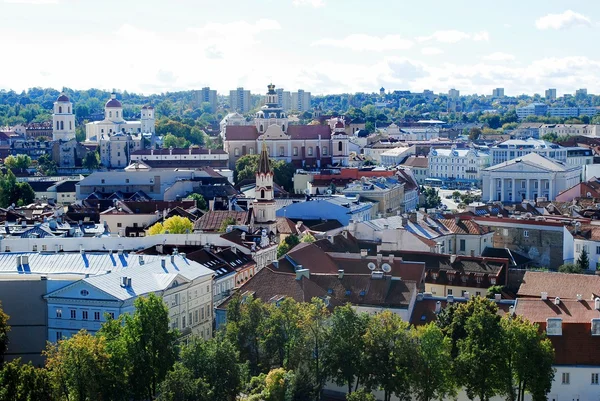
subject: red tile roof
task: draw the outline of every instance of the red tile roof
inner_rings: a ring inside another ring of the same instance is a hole
[[[321,139],[330,139],[331,135],[331,131],[329,126],[325,125],[290,125],[288,128],[288,134],[293,140],[304,139],[318,139],[320,134]],[[229,128],[226,129],[229,130]]]
[[[221,227],[222,222],[229,217],[231,217],[236,221],[235,225],[246,225],[249,221],[250,212],[222,211],[209,211],[203,216],[195,222],[194,226],[194,230],[209,231],[218,231]]]
[[[524,276],[520,287],[517,294],[519,298],[525,297],[532,298],[540,298],[542,292],[547,292],[549,299],[559,297],[562,299],[576,299],[577,294],[581,294],[584,300],[589,300],[593,297],[600,296],[600,277],[595,275],[590,275],[548,272],[539,272],[527,271]]]
[[[428,158],[426,157],[418,156],[420,157],[415,156],[411,156],[403,163],[401,164],[404,166],[422,168],[427,168],[428,166]]]
[[[254,125],[243,125],[239,126],[227,126],[225,136],[227,141],[236,140],[255,140],[259,137],[258,131]]]
[[[491,232],[490,228],[486,226],[482,226],[478,224],[473,220],[452,219],[439,219],[438,221],[444,225],[448,230],[455,234],[483,235]]]

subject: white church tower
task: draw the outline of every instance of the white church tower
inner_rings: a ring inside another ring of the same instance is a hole
[[[268,152],[266,145],[263,141],[259,162],[259,167],[256,175],[255,198],[253,203],[254,225],[255,229],[260,228],[266,229],[268,234],[270,232],[276,233],[276,216],[273,181],[274,172],[270,169]]]
[[[106,102],[105,107],[105,120],[111,121],[115,123],[124,122],[123,113],[123,108],[121,103],[116,97],[116,93],[112,93],[110,99]]]
[[[75,138],[76,134],[75,127],[75,117],[70,99],[63,92],[54,103],[53,116],[53,141],[61,140],[62,141],[67,141]]]
[[[155,112],[153,106],[143,106],[141,110],[141,133],[150,133],[155,134]]]

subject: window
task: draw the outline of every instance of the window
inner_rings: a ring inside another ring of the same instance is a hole
[[[464,239],[460,239],[460,251],[463,251],[464,252],[466,248],[466,241]]]
[[[309,156],[313,156],[313,149],[312,147],[308,147],[307,155]]]
[[[451,289],[447,289],[447,295],[453,295],[453,290]]]
[[[581,252],[581,244],[576,244],[575,248],[576,252]]]
[[[76,319],[76,310],[72,309],[70,311],[70,318],[72,319]]]
[[[240,151],[239,148],[235,148],[234,151],[234,156],[236,156],[236,157],[240,155]]]
[[[210,307],[209,305],[206,305],[206,314],[207,318],[210,318],[211,314]]]
[[[251,147],[248,149],[249,153],[249,154],[253,155],[255,152],[253,147]]]
[[[100,319],[100,313],[99,311],[95,311],[94,314],[94,319],[95,321],[99,321]]]
[[[114,312],[107,312],[108,318],[110,319],[114,319],[115,317],[115,316]]]
[[[328,152],[328,150],[327,146],[323,146],[322,148],[322,152],[323,156],[327,156]]]
[[[186,326],[186,316],[184,316],[186,315],[182,316],[182,328],[185,328]]]
[[[32,247],[32,251],[34,252],[37,252],[38,248],[37,245],[33,245]]]
[[[60,318],[58,319],[62,318],[62,309],[56,309],[56,318]]]
[[[562,384],[567,385],[571,384],[570,383],[570,373],[568,372],[563,372],[562,375]]]
[[[597,373],[592,373],[591,376],[591,384],[594,385],[598,385],[599,383],[599,374]]]
[[[596,254],[600,254],[600,246],[597,246],[596,249]]]
[[[87,296],[89,295],[89,291],[85,289],[84,289],[80,291],[80,295],[83,296]]]
[[[199,312],[200,311],[196,310],[194,312],[194,323],[198,323],[199,317]]]
[[[524,230],[523,235],[526,239],[527,238],[529,237],[529,234],[528,230]]]
[[[283,146],[280,146],[279,149],[279,156],[285,156],[285,151]]]
[[[210,293],[210,287],[208,284],[206,288],[206,293]]]
[[[88,311],[82,311],[82,319],[84,320],[88,320]]]
[[[62,333],[61,331],[57,331],[56,334],[56,340],[57,342],[61,340],[62,340]]]
[[[188,315],[188,321],[189,323],[187,324],[192,325],[193,320],[192,319],[192,312],[189,312]]]
[[[298,147],[294,147],[293,150],[293,156],[298,156]]]
[[[117,227],[122,227],[122,223],[118,222],[117,225]]]
[[[477,296],[481,296],[481,292],[480,291],[476,291],[475,295]]]
[[[338,151],[341,152],[343,148],[343,145],[341,141],[339,142],[338,143]]]
[[[204,320],[205,318],[205,313],[203,308],[201,308],[201,320]]]
[[[562,335],[562,319],[560,318],[549,318],[546,320],[547,328],[547,335],[552,336],[558,336]]]

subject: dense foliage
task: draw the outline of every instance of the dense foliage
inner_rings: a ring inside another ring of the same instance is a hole
[[[289,192],[293,192],[293,177],[296,169],[292,163],[288,163],[282,160],[276,160],[270,159],[270,166],[273,173],[273,179],[275,183],[279,185],[285,190]],[[234,178],[235,182],[239,182],[245,179],[250,179],[254,180],[257,172],[260,155],[255,154],[253,155],[245,155],[239,158],[236,162],[234,174]]]
[[[169,234],[184,234],[193,232],[193,224],[188,218],[179,216],[173,216],[168,218],[162,222],[157,222],[151,226],[148,230],[148,235]]]

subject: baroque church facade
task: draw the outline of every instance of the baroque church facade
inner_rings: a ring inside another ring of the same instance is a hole
[[[349,150],[348,137],[345,131],[345,122],[340,118],[334,118],[330,120],[328,125],[299,125],[289,124],[288,114],[278,105],[278,96],[275,90],[275,85],[270,84],[266,95],[265,104],[255,115],[252,123],[240,122],[235,119],[228,119],[221,127],[221,135],[223,139],[224,149],[229,155],[229,166],[233,169],[237,160],[244,155],[258,153],[260,144],[264,143],[267,154],[271,159],[282,160],[292,163],[298,168],[323,168],[331,166],[348,166]]]

